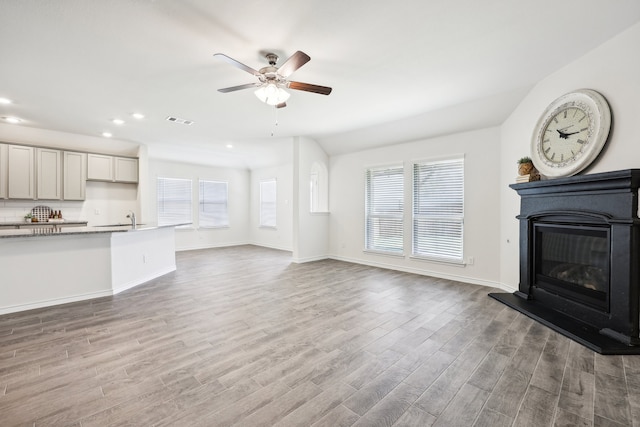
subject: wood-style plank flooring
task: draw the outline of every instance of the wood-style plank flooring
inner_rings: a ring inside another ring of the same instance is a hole
[[[114,296],[0,317],[0,426],[328,426],[640,426],[640,356],[601,356],[488,297],[491,288],[329,260],[298,265],[290,262],[290,253],[250,246],[177,253],[178,271]]]

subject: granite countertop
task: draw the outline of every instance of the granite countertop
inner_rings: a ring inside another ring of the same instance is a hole
[[[66,220],[66,219],[62,222],[28,222],[24,221],[4,222],[0,222],[0,226],[4,227],[5,226],[15,227],[32,226],[49,226],[56,225],[60,226],[69,225],[87,225],[88,221]]]
[[[80,226],[72,227],[61,227],[56,224],[47,224],[52,226],[47,228],[14,229],[0,230],[0,239],[7,238],[34,237],[45,237],[67,235],[100,234],[119,232],[134,232],[189,225],[192,223],[180,223],[182,224],[164,225],[160,226],[143,224],[139,225],[134,228],[130,224],[124,225],[116,225],[85,227]]]

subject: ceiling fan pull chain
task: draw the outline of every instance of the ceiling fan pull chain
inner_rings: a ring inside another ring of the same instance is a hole
[[[275,131],[278,125],[278,110],[277,106],[274,106],[274,128],[272,129],[271,136],[272,138],[275,134]]]

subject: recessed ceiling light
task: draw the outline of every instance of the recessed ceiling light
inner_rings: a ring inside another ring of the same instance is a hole
[[[230,149],[233,148],[233,145],[231,144],[228,144],[227,143],[226,148]]]
[[[2,121],[3,120],[9,123],[16,124],[22,122],[23,120],[19,118],[15,117],[2,117]]]
[[[124,120],[117,118],[116,118],[112,120],[113,123],[117,125],[122,125],[126,122]]]
[[[14,102],[11,99],[0,97],[0,104],[11,104]]]
[[[132,116],[134,118],[140,120],[144,118],[145,117],[144,114],[138,113],[133,113]]]
[[[106,138],[111,138],[113,136],[112,133],[108,132],[102,132],[102,134],[101,135]]]

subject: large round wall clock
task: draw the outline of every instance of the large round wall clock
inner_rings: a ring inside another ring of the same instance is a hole
[[[609,106],[605,98],[597,92],[589,89],[581,89],[563,95],[550,104],[538,121],[534,130],[531,146],[531,155],[534,165],[541,174],[549,178],[567,176],[571,176],[583,170],[595,160],[607,141],[611,124],[611,114]]]

